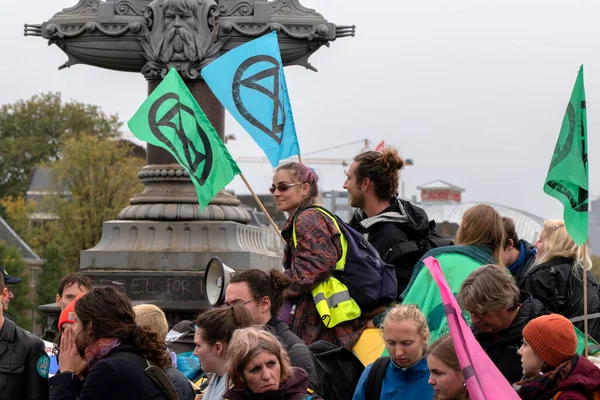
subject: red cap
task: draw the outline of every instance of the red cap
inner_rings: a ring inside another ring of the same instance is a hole
[[[69,323],[74,324],[75,322],[74,316],[75,312],[74,310],[76,301],[84,294],[80,294],[70,303],[69,303],[61,313],[59,318],[58,327],[59,332],[62,331],[62,325],[65,323]]]

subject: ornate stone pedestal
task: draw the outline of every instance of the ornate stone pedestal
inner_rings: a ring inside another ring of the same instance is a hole
[[[224,110],[200,77],[200,70],[211,61],[240,45],[271,31],[277,32],[283,65],[299,65],[315,70],[308,60],[313,53],[336,38],[354,36],[354,26],[336,26],[314,10],[302,6],[298,0],[80,0],[74,6],[64,9],[42,24],[25,25],[25,36],[41,36],[60,47],[70,58],[61,68],[84,64],[115,70],[142,73],[149,82],[150,93],[171,68],[176,68],[187,83],[188,87],[221,137],[224,132]],[[194,317],[204,306],[202,288],[203,271],[210,258],[218,255],[226,265],[236,269],[249,268],[280,268],[280,255],[268,248],[264,230],[246,225],[250,220],[250,214],[240,206],[236,197],[223,191],[214,198],[204,212],[200,212],[194,187],[187,174],[166,150],[148,145],[147,164],[138,175],[145,185],[144,191],[133,196],[128,207],[121,211],[117,220],[104,222],[101,240],[94,248],[81,252],[80,268],[99,284],[116,286],[137,302],[152,302],[164,308],[171,322],[186,317]]]
[[[195,317],[199,311],[206,308],[202,284],[205,268],[211,258],[218,257],[228,266],[235,269],[254,268],[266,269],[281,268],[281,257],[267,248],[263,237],[264,229],[246,225],[250,220],[249,212],[239,206],[240,202],[235,196],[223,190],[215,197],[204,211],[200,212],[195,189],[187,173],[166,150],[148,144],[147,165],[137,174],[145,186],[144,191],[133,196],[129,205],[119,213],[118,220],[104,222],[102,237],[96,247],[81,252],[80,267],[82,271],[92,277],[97,285],[113,285],[125,293],[135,302],[150,302],[158,305],[170,315],[172,321]],[[203,81],[186,82],[192,93],[221,137],[224,129],[224,109]],[[159,81],[149,81],[149,94],[158,86]]]

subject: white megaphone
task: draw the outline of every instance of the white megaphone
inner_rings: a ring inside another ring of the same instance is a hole
[[[223,304],[225,299],[225,292],[230,280],[230,276],[236,271],[228,267],[217,257],[210,260],[205,269],[204,284],[204,292],[209,305],[212,306]]]

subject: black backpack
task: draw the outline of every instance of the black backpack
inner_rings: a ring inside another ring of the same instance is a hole
[[[396,266],[395,271],[398,284],[398,296],[402,293],[403,289],[408,283],[411,277],[412,269],[421,257],[434,248],[454,245],[453,241],[445,238],[436,232],[436,221],[430,220],[428,226],[428,230],[425,235],[418,237],[414,237],[408,241],[400,243],[390,249],[382,258],[387,262],[391,263]],[[405,266],[411,266],[407,269]]]
[[[319,368],[323,372],[322,381],[323,393],[318,393],[326,400],[351,400],[359,380],[365,368],[361,361],[349,349],[338,347],[333,344],[323,340],[319,340],[308,346],[316,358],[319,363]]]
[[[391,360],[389,356],[387,357],[381,357],[376,360],[373,364],[369,372],[367,380],[366,389],[365,393],[369,395],[371,399],[380,399],[381,395],[382,385],[385,373]]]
[[[109,355],[109,358],[119,358],[129,360],[135,362],[144,372],[164,393],[167,399],[172,400],[178,400],[179,397],[175,387],[166,374],[161,368],[152,364],[146,359],[136,354],[129,352],[117,352]]]

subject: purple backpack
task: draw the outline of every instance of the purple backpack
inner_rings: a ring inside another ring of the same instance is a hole
[[[350,295],[358,304],[363,314],[371,312],[381,306],[388,305],[397,299],[397,280],[394,266],[383,261],[378,253],[362,234],[357,231],[344,221],[321,206],[314,205],[307,208],[316,208],[337,222],[342,235],[347,239],[347,247],[346,262],[343,270],[337,270],[333,272],[333,276],[340,280],[348,288]]]

